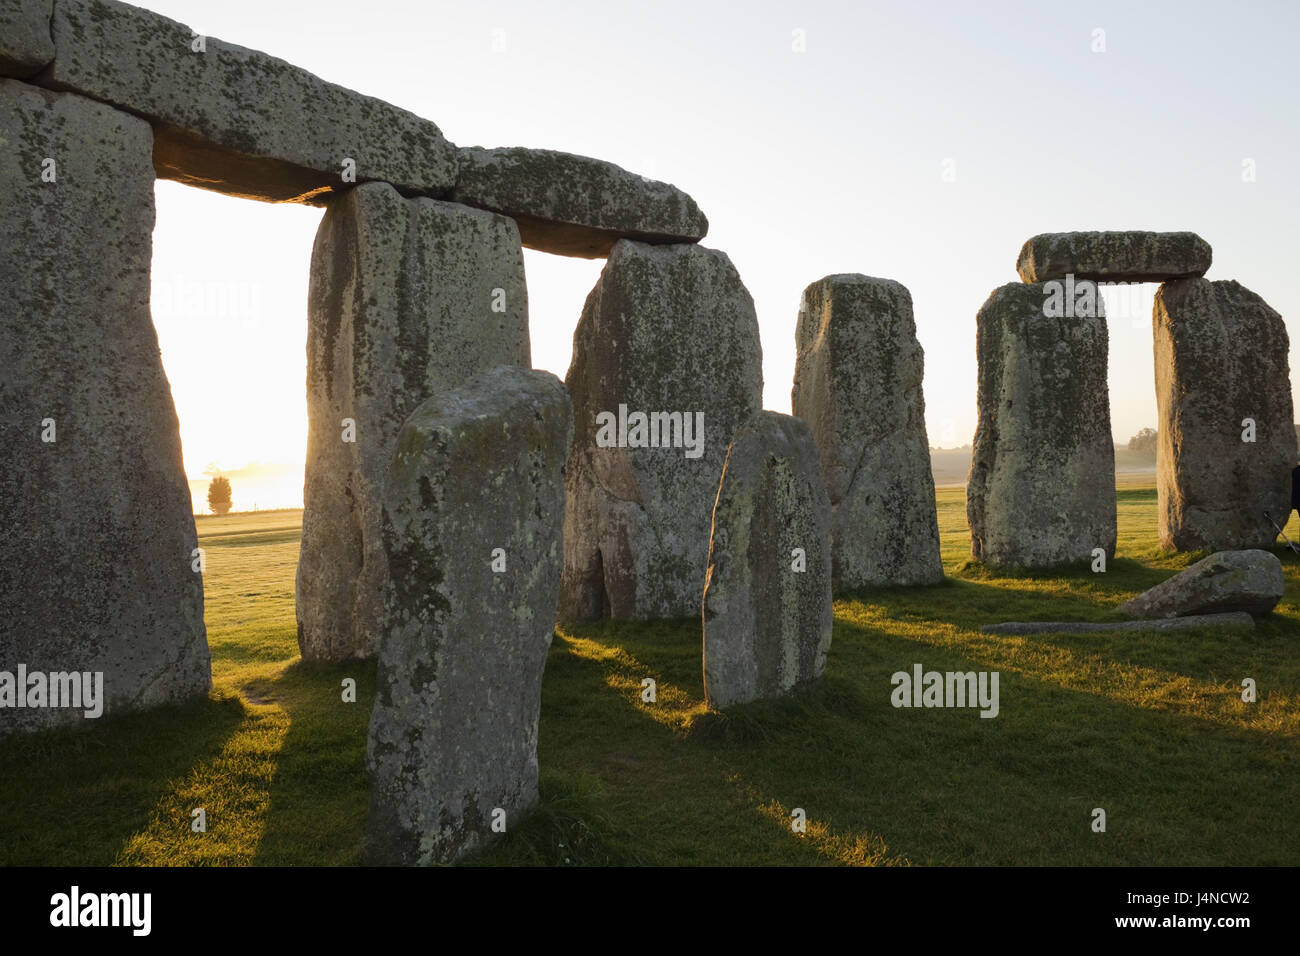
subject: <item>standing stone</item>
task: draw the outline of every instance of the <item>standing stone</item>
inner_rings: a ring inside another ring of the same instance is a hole
[[[832,275],[810,285],[803,293],[796,333],[797,356],[791,411],[811,426],[832,508],[831,540],[835,588],[936,583],[943,577],[933,480],[924,414],[923,378],[924,354],[917,339],[910,292],[898,282],[854,274]]]
[[[1107,386],[1108,332],[1100,296],[1079,290],[1078,297],[1062,303],[1060,283],[1009,284],[995,290],[977,314],[978,418],[967,490],[967,510],[974,558],[993,565],[1043,567],[1090,558],[1097,547],[1113,558],[1116,539],[1116,501],[1114,487],[1114,451]]]
[[[790,416],[764,411],[737,432],[728,452],[715,505],[703,602],[704,687],[709,707],[717,708],[785,694],[822,676],[832,638],[831,550],[830,545],[831,508],[818,464],[817,447],[807,423]]]
[[[413,409],[435,391],[459,384],[470,375],[499,365],[530,365],[527,301],[521,245],[515,223],[502,216],[441,201],[402,198],[389,184],[366,184],[335,200],[322,219],[313,253],[308,309],[308,440],[301,553],[297,573],[298,642],[305,659],[339,660],[371,656],[380,620],[386,571],[380,536],[380,503],[395,436]]]
[[[54,0],[0,0],[0,76],[27,78],[34,76],[54,58],[55,50],[50,28]]]
[[[199,34],[188,26],[136,6],[111,0],[57,0],[51,28],[58,56],[43,82],[101,100],[147,118],[155,128],[154,162],[159,176],[232,195],[267,201],[325,204],[333,191],[351,189],[349,184],[383,180],[410,192],[442,196],[454,185],[457,169],[456,152],[435,124],[385,102],[327,82],[305,70],[270,55]]]
[[[1188,279],[1165,283],[1157,292],[1153,312],[1156,390],[1159,418],[1157,450],[1158,528],[1162,548],[1187,551],[1270,548],[1277,536],[1265,513],[1283,525],[1290,511],[1290,473],[1297,455],[1289,366],[1289,338],[1283,319],[1257,295],[1236,282]]]
[[[371,791],[367,849],[372,863],[409,865],[447,862],[491,837],[494,823],[512,826],[538,799],[537,735],[543,669],[553,633],[561,568],[564,509],[563,469],[572,433],[571,404],[560,381],[548,373],[503,366],[474,377],[455,390],[433,396],[416,409],[400,433],[384,500],[383,542],[391,577],[387,583],[375,705],[369,729],[367,762]]]
[[[595,288],[588,296],[574,339],[573,357],[566,381],[574,402],[575,438],[566,473],[568,497],[561,616],[566,619],[644,619],[697,615],[707,560],[711,516],[726,451],[737,427],[761,408],[762,376],[759,330],[752,300],[726,254],[696,245],[650,245],[624,240],[616,244]]]
[[[1191,232],[1110,231],[1106,232],[1074,232],[1037,235],[1026,241],[1018,256],[1017,271],[1024,282],[1033,283],[1064,279],[1070,274],[1077,280],[1087,279],[1102,282],[1160,282],[1170,279],[1204,275],[1212,263],[1212,248],[1204,239]]]
[[[0,504],[5,532],[0,537],[0,734],[82,722],[85,708],[17,707],[11,680],[24,665],[28,673],[102,672],[104,714],[132,710],[204,694],[211,687],[201,574],[192,569],[197,542],[175,411],[149,309],[154,200],[150,128],[144,121],[74,95],[51,93],[14,80],[1,80],[0,96],[0,290]]]

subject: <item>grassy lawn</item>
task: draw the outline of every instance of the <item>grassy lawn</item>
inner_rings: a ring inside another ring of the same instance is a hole
[[[939,489],[940,529],[949,581],[935,587],[871,591],[836,602],[834,639],[824,682],[800,696],[711,715],[702,702],[699,620],[587,626],[556,632],[544,683],[539,749],[543,806],[469,864],[1298,864],[1300,853],[1300,559],[1279,548],[1289,584],[1282,604],[1255,632],[996,637],[979,633],[981,624],[1014,619],[1109,619],[1115,605],[1190,563],[1194,556],[1160,554],[1155,543],[1155,489],[1147,476],[1118,482],[1119,547],[1108,571],[1004,576],[970,564],[962,488]],[[373,664],[310,668],[298,662],[293,603],[299,512],[198,518],[200,542],[207,551],[206,608],[215,688],[207,700],[104,722],[92,732],[54,732],[0,743],[0,864],[326,865],[359,863],[367,804],[363,756],[374,681]],[[997,670],[1000,675],[1000,714],[990,721],[973,709],[893,709],[890,675],[918,663],[928,670]],[[640,702],[641,679],[657,680],[657,704]],[[191,833],[191,809],[206,809],[207,833]],[[349,676],[357,681],[357,703],[343,703],[340,685]],[[1258,703],[1240,700],[1244,677],[1257,681]],[[806,811],[807,833],[791,832],[791,809]],[[1095,807],[1107,811],[1106,833],[1090,830]]]

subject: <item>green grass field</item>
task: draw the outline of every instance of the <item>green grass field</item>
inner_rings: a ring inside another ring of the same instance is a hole
[[[1116,604],[1191,562],[1192,555],[1162,555],[1155,546],[1155,489],[1144,479],[1119,483],[1119,554],[1107,571],[1008,576],[971,565],[962,489],[939,489],[940,528],[949,580],[936,587],[874,591],[836,602],[834,640],[824,682],[799,696],[712,715],[702,700],[699,621],[595,625],[556,632],[545,674],[539,747],[543,805],[468,864],[962,864],[1295,865],[1300,857],[1300,559],[1279,548],[1289,584],[1283,602],[1253,633],[996,637],[979,633],[980,624],[1011,619],[1109,619]],[[197,519],[201,543],[207,551],[206,608],[215,689],[206,701],[102,722],[91,732],[56,732],[0,742],[0,864],[325,865],[360,863],[367,805],[363,755],[374,682],[374,665],[307,667],[298,661],[293,602],[300,513],[279,512]],[[929,670],[997,670],[1000,676],[1000,715],[989,721],[972,709],[893,709],[889,675],[917,663]],[[641,679],[658,681],[658,703],[640,702]],[[807,812],[807,833],[793,833],[789,815],[796,806]],[[357,680],[358,702],[343,703],[340,684],[349,676]],[[207,833],[190,832],[191,810],[206,811]],[[1240,700],[1244,677],[1257,681],[1258,702]],[[1095,807],[1107,811],[1107,832],[1091,832]]]

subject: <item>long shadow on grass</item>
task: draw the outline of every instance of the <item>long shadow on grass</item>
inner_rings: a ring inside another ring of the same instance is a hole
[[[125,842],[148,825],[155,806],[169,793],[173,783],[220,752],[245,717],[239,700],[204,698],[182,705],[161,707],[142,713],[103,718],[84,729],[51,731],[0,742],[0,834],[0,865],[108,866],[114,863]],[[185,829],[189,820],[179,820],[177,828]]]
[[[790,862],[792,851],[806,863],[803,848],[835,862],[1130,864],[1278,864],[1295,858],[1297,836],[1280,834],[1299,795],[1294,740],[1264,747],[1254,733],[1208,720],[1133,707],[1127,702],[1059,686],[1047,675],[1007,671],[1001,676],[999,717],[983,720],[975,709],[893,708],[891,675],[903,660],[920,662],[928,670],[980,670],[982,654],[896,635],[885,628],[847,626],[838,621],[827,677],[821,685],[791,699],[765,702],[688,722],[684,740],[663,723],[658,738],[684,773],[683,793],[661,787],[651,790],[668,815],[687,827],[693,819],[747,812],[754,824],[720,837],[718,827],[693,833],[694,839],[732,840],[740,862]],[[638,670],[668,669],[684,643],[679,634],[656,649],[643,632],[624,642],[622,633],[600,642],[623,652],[595,659],[607,686],[628,687]],[[815,840],[804,840],[774,825],[786,809],[803,808]],[[741,802],[720,796],[706,785],[708,777],[724,779]],[[1108,812],[1107,834],[1092,832],[1092,811],[1099,806]],[[623,785],[656,787],[655,774],[632,775]],[[623,691],[617,696],[628,712],[642,706]],[[627,750],[647,746],[628,731]],[[690,804],[714,801],[703,815]],[[714,846],[710,862],[731,851]]]
[[[368,799],[364,759],[369,718],[374,703],[376,668],[374,661],[323,664],[298,661],[272,680],[254,680],[240,689],[255,703],[283,707],[289,718],[289,728],[278,751],[276,771],[271,783],[263,837],[252,860],[256,865],[355,865],[361,863]],[[355,680],[355,702],[344,701],[344,680]]]

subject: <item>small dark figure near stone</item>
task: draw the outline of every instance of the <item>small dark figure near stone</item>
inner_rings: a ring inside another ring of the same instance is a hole
[[[1293,470],[1291,474],[1291,510],[1300,511],[1300,463]]]

